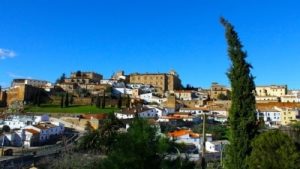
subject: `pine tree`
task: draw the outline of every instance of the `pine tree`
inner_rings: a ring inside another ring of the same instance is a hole
[[[235,32],[234,28],[228,21],[221,17],[221,22],[225,29],[228,46],[228,54],[230,59],[232,63],[227,75],[230,81],[232,90],[231,95],[232,104],[229,112],[229,116],[230,134],[229,138],[230,144],[227,149],[225,166],[229,169],[244,169],[248,168],[245,162],[246,157],[250,155],[251,151],[251,142],[255,136],[257,132],[256,120],[255,111],[255,98],[254,93],[255,89],[254,78],[251,74],[249,70],[253,67],[245,60],[247,56],[246,52],[243,51],[243,46],[239,40],[237,32]]]
[[[64,83],[65,77],[66,79],[65,73],[63,73],[60,78],[56,80],[56,84]]]
[[[69,107],[69,96],[67,92],[66,94],[65,103],[65,107]]]
[[[105,94],[105,91],[103,92],[102,105],[102,109],[104,109],[106,104],[105,101],[106,103],[105,96],[106,98]]]
[[[90,102],[90,106],[93,106],[94,102],[94,99],[91,95],[90,99],[91,97]]]
[[[100,96],[98,95],[96,98],[96,107],[99,108],[100,108],[101,104]]]
[[[61,100],[60,105],[62,109],[64,105],[64,95],[62,93],[61,98]]]
[[[40,107],[41,101],[41,91],[42,90],[38,89],[37,96],[37,106]]]
[[[122,97],[120,96],[118,100],[118,108],[121,109],[122,107]]]
[[[69,102],[71,106],[74,102],[74,99],[72,94],[70,97],[70,101]]]

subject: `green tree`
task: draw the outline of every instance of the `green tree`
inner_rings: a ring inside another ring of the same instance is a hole
[[[80,150],[83,150],[94,151],[106,154],[112,150],[112,145],[117,141],[116,138],[118,136],[118,132],[117,130],[123,126],[123,123],[115,117],[114,113],[110,114],[108,118],[100,128],[96,130],[92,130],[90,124],[86,124],[86,128],[88,132],[79,140],[79,144],[78,146]]]
[[[8,132],[7,133],[11,131],[10,127],[8,125],[4,125],[2,128],[3,133],[4,132]]]
[[[61,98],[60,105],[62,109],[64,106],[64,95],[62,93]]]
[[[65,77],[66,79],[65,73],[63,73],[60,78],[56,80],[56,84],[64,83]]]
[[[37,98],[37,106],[40,107],[41,101],[41,91],[42,90],[38,89],[37,96],[36,100]]]
[[[174,169],[172,168],[181,169],[191,169],[194,167],[194,163],[185,158],[183,159],[179,157],[173,160],[167,160],[166,155],[170,153],[172,148],[175,144],[168,139],[159,135],[156,127],[150,125],[146,120],[135,118],[131,124],[127,132],[119,132],[120,127],[124,127],[123,123],[114,116],[114,114],[111,114],[101,127],[96,130],[92,130],[79,139],[78,146],[79,150],[87,152],[105,155],[108,156],[98,163],[96,168],[101,169]]]
[[[104,90],[103,95],[102,102],[101,106],[103,110],[104,109],[106,105],[106,101],[105,98],[106,100],[105,92]]]
[[[159,169],[162,161],[165,157],[163,152],[165,152],[169,148],[167,143],[168,140],[160,137],[157,133],[156,128],[149,125],[146,120],[139,119],[135,119],[129,128],[127,133],[121,134],[119,135],[118,140],[114,146],[113,150],[103,162],[101,168],[128,169]]]
[[[122,107],[122,99],[121,95],[118,99],[118,108],[121,109]]]
[[[70,101],[69,102],[71,106],[74,102],[74,99],[72,94],[70,97]]]
[[[99,94],[96,98],[96,107],[99,108],[101,107],[101,102]]]
[[[220,93],[217,97],[218,100],[229,100],[228,96],[222,93]]]
[[[249,169],[298,169],[300,165],[300,157],[299,152],[297,152],[295,144],[289,136],[277,130],[273,131],[268,131],[259,135],[252,143],[253,149],[251,154],[247,160],[247,164],[249,165]]]
[[[81,77],[82,75],[82,73],[79,69],[76,73],[76,77]]]
[[[65,101],[65,107],[69,107],[69,94],[67,92],[66,94],[65,98],[66,96]]]
[[[250,155],[251,151],[251,142],[255,136],[257,132],[256,120],[255,111],[255,98],[254,94],[255,88],[254,79],[249,70],[253,67],[246,61],[247,54],[242,50],[243,46],[239,40],[237,32],[235,32],[234,28],[228,21],[221,17],[221,22],[225,29],[228,46],[228,54],[230,59],[232,63],[227,75],[230,81],[232,90],[231,95],[232,104],[229,113],[229,117],[230,133],[229,138],[230,144],[227,149],[225,166],[229,169],[246,169],[247,167],[245,161],[246,157]]]

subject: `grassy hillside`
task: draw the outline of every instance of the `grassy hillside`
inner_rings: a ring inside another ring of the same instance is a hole
[[[95,106],[83,105],[73,105],[66,108],[62,108],[58,105],[41,105],[40,107],[32,106],[26,106],[25,108],[25,112],[36,112],[55,113],[110,113],[115,111],[119,109],[116,108],[110,108],[100,109]]]

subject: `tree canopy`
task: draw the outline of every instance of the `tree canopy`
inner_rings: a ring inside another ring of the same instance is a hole
[[[247,160],[247,164],[249,165],[249,169],[298,169],[300,165],[300,158],[299,154],[296,149],[295,143],[285,134],[277,130],[273,131],[268,131],[259,135],[253,142],[252,145],[253,149],[251,155]]]

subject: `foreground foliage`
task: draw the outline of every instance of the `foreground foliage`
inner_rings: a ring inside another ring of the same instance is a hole
[[[274,169],[298,169],[300,166],[300,155],[297,151],[294,143],[291,138],[281,132],[277,130],[275,131],[268,131],[260,135],[253,141],[252,145],[253,149],[251,155],[247,160],[250,169],[269,169],[267,168]]]

